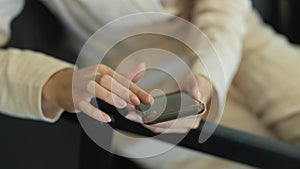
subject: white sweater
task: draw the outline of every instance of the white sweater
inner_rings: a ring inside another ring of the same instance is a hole
[[[27,118],[38,119],[49,121],[55,121],[59,115],[54,119],[46,119],[41,111],[41,91],[42,87],[48,78],[55,72],[70,65],[52,58],[43,56],[43,54],[31,51],[25,51],[13,49],[1,50],[0,56],[1,72],[0,76],[1,80],[0,85],[1,96],[0,105],[0,109],[4,112],[10,115]],[[224,69],[227,90],[237,69],[240,61],[242,39],[246,31],[246,27],[245,20],[251,8],[249,0],[229,0],[221,2],[217,0],[197,0],[192,10],[183,9],[181,13],[192,13],[192,22],[204,32],[212,42],[221,59]],[[72,39],[69,41],[74,42],[74,48],[80,49],[84,42],[98,29],[105,24],[119,17],[129,14],[140,12],[165,12],[173,14],[177,14],[178,10],[185,1],[180,1],[180,6],[167,5],[164,9],[158,0],[130,0],[126,1],[112,0],[108,1],[102,0],[95,1],[77,0],[72,1],[64,0],[43,1],[63,22],[70,31]],[[13,18],[21,11],[24,4],[24,0],[0,0],[0,45],[3,45],[9,38],[10,31],[9,26]],[[219,86],[217,77],[213,82],[217,90],[221,103],[224,103],[226,96],[226,91],[223,86]],[[196,63],[193,69],[197,72],[204,73],[199,63]],[[199,45],[199,51],[205,55],[205,45]],[[136,25],[124,25],[123,29],[132,27]],[[141,20],[136,23],[137,25],[146,23]],[[22,82],[18,78],[19,76],[23,77]],[[24,98],[29,98],[27,103]],[[21,65],[25,65],[23,71]],[[41,67],[39,65],[50,65]],[[167,4],[172,4],[170,0]]]

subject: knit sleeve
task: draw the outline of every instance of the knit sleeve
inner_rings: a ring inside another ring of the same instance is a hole
[[[241,58],[242,43],[244,36],[246,32],[246,18],[251,8],[251,4],[249,0],[203,0],[197,0],[192,14],[192,21],[207,37],[213,46],[216,53],[218,57],[222,71],[214,76],[220,76],[220,78],[216,77],[211,78],[220,98],[224,100],[228,89],[235,74],[239,65]],[[214,56],[211,56],[211,52],[207,49],[207,45],[199,44],[198,50],[202,57],[209,60],[215,60],[218,59]],[[198,73],[204,74],[211,73],[206,71],[205,70],[202,62],[198,59],[193,66],[193,70]],[[225,76],[223,78],[225,81],[225,86],[219,86],[224,84],[219,83],[221,76]]]
[[[40,53],[26,50],[12,49],[6,50],[0,50],[0,111],[5,114],[16,117],[30,119],[40,120],[50,122],[55,122],[59,117],[63,111],[62,109],[57,111],[52,117],[46,117],[42,111],[42,89],[44,85],[51,76],[56,72],[63,69],[73,67],[73,65],[53,58],[53,57]]]
[[[300,46],[290,43],[285,36],[283,36],[277,33],[270,27],[264,23],[258,13],[254,11],[247,16],[247,24],[248,30],[245,37],[243,45],[243,61],[237,74],[233,82],[242,96],[240,102],[245,104],[259,119],[264,125],[269,127],[277,135],[286,141],[300,145],[300,132],[299,128],[300,112],[300,90],[299,86],[300,82],[299,78],[300,70]]]

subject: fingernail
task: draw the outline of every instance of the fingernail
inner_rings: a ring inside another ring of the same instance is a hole
[[[149,94],[147,101],[148,99],[148,102],[152,105],[154,102],[154,100],[152,96],[150,95]]]
[[[111,118],[107,115],[106,114],[102,114],[103,120],[106,122],[111,122]]]
[[[124,100],[120,99],[116,99],[115,102],[116,102],[116,106],[119,108],[123,108],[127,106],[127,104]]]
[[[138,119],[138,116],[135,114],[127,114],[125,117],[130,120],[135,121],[139,120]]]
[[[137,96],[133,95],[131,98],[131,102],[136,105],[139,105],[140,103],[140,101]]]

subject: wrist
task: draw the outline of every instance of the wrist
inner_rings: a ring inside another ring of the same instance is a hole
[[[66,93],[68,93],[68,89],[72,91],[72,86],[67,84],[72,84],[72,75],[73,69],[69,68],[67,69],[63,69],[58,71],[51,76],[48,80],[43,87],[42,92],[42,109],[45,116],[50,118],[55,116],[57,112],[61,109],[65,109],[66,108],[62,105],[60,100],[65,98],[60,98]]]

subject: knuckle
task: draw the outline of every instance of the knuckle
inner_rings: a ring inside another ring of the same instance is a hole
[[[89,92],[93,92],[95,90],[95,86],[94,81],[89,81],[86,85],[86,90]]]
[[[113,70],[111,68],[106,65],[102,64],[98,64],[97,68],[98,66],[98,71],[102,73],[102,74],[106,74],[111,72]]]
[[[87,109],[85,104],[83,100],[81,101],[79,101],[78,105],[78,109],[82,112],[86,112]]]
[[[103,92],[102,95],[102,99],[106,101],[110,100],[111,98],[111,93],[107,92]]]
[[[154,128],[153,127],[152,132],[156,133],[160,133],[161,131],[161,129],[159,128]]]
[[[98,80],[99,84],[104,84],[109,78],[109,76],[107,75],[102,75],[104,76],[100,76]]]
[[[101,72],[106,70],[106,65],[102,64],[98,64],[97,68],[99,72],[100,71]]]

